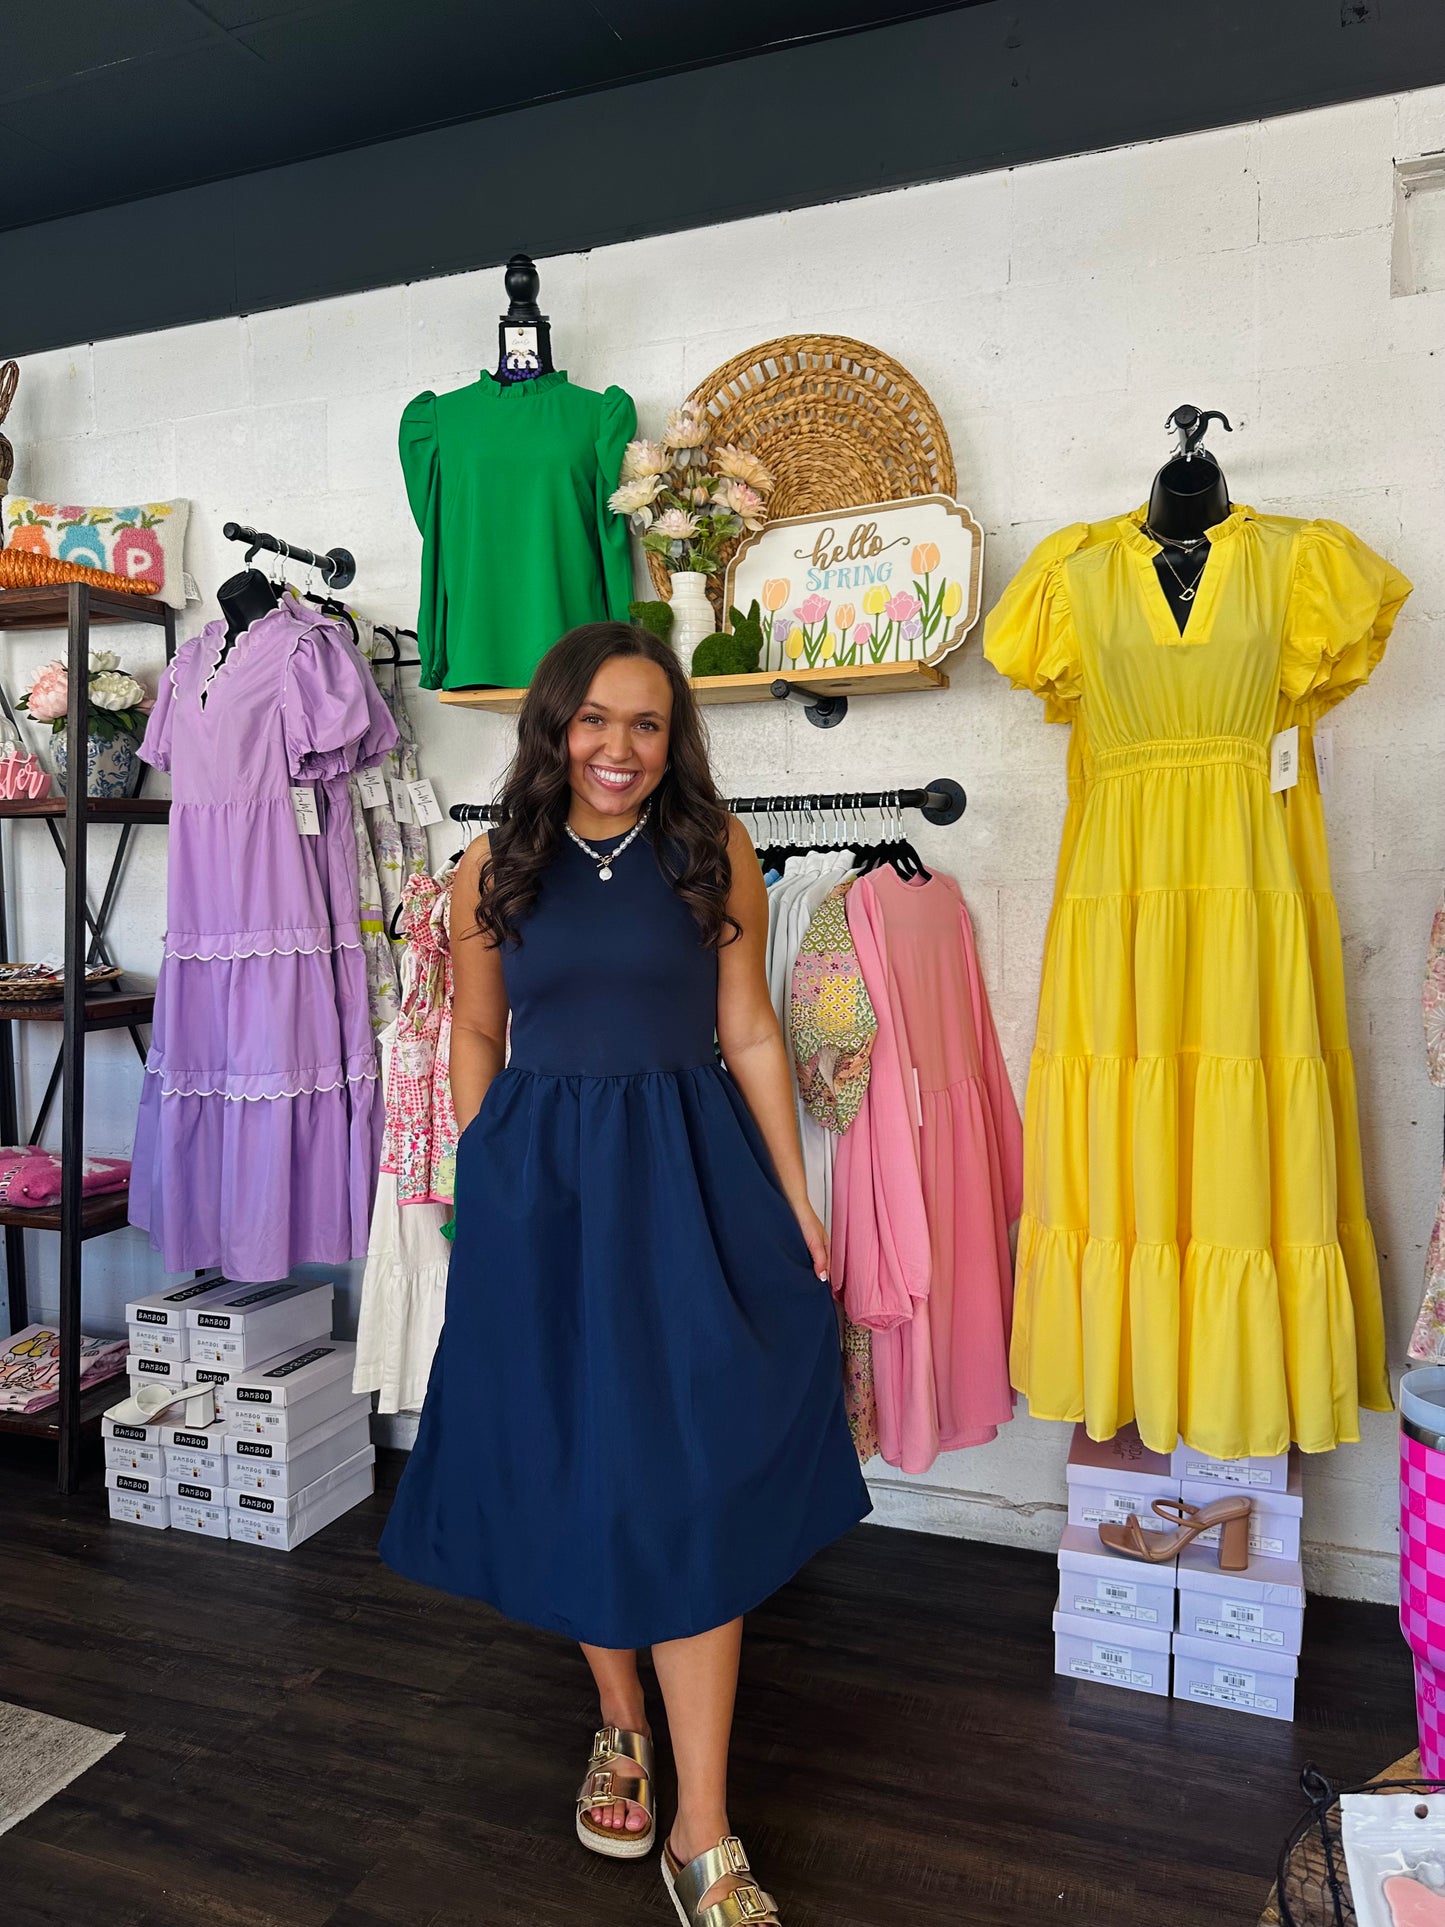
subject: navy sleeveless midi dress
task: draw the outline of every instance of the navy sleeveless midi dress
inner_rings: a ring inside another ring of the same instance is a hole
[[[649,833],[643,832],[602,883],[590,858],[564,837],[517,945],[501,953],[511,1009],[511,1055],[457,1145],[455,1234],[443,1328],[416,1439],[379,1550],[398,1573],[448,1592],[482,1599],[512,1618],[602,1647],[629,1648],[695,1635],[752,1609],[871,1509],[843,1410],[837,1321],[829,1287],[818,1278],[761,1136],[715,1048],[718,961],[663,874]],[[455,941],[470,919],[456,905]]]

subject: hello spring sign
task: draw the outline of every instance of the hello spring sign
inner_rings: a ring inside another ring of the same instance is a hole
[[[723,606],[747,609],[756,598],[764,614],[763,669],[842,668],[914,660],[937,662],[959,644],[978,620],[984,533],[969,508],[938,494],[774,521],[740,545],[726,573]]]

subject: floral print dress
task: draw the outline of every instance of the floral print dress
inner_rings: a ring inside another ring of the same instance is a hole
[[[1445,1363],[1445,1190],[1442,1191],[1426,1256],[1424,1297],[1408,1350],[1409,1359],[1417,1363]],[[1426,964],[1422,1002],[1428,1074],[1433,1085],[1445,1087],[1445,894],[1441,902],[1434,915]]]

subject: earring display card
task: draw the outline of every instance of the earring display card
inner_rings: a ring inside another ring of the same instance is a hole
[[[370,1399],[366,1396],[307,1433],[282,1444],[251,1438],[231,1438],[226,1447],[228,1489],[257,1491],[281,1499],[293,1496],[367,1447],[370,1442]]]
[[[333,1293],[332,1285],[282,1283],[233,1287],[230,1296],[188,1309],[187,1321],[191,1358],[197,1362],[242,1369],[289,1351],[314,1338],[330,1335]]]
[[[1259,1716],[1292,1721],[1298,1664],[1294,1656],[1260,1648],[1232,1654],[1222,1652],[1217,1642],[1176,1634],[1174,1641],[1174,1697]]]
[[[1055,1637],[1055,1673],[1063,1676],[1167,1698],[1170,1691],[1170,1631],[1138,1626],[1111,1628],[1056,1610],[1052,1618]]]

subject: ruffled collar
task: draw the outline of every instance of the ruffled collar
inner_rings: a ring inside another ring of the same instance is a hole
[[[503,403],[526,398],[567,383],[568,376],[565,370],[553,370],[548,372],[516,382],[498,382],[490,371],[482,371],[477,387],[484,396]]]
[[[1160,546],[1143,531],[1148,518],[1148,506],[1146,504],[1118,519],[1116,526],[1120,538],[1128,547],[1151,559],[1160,553]],[[1248,521],[1256,518],[1256,511],[1248,505],[1231,503],[1231,512],[1224,520],[1206,530],[1205,534],[1213,547],[1232,536]]]

